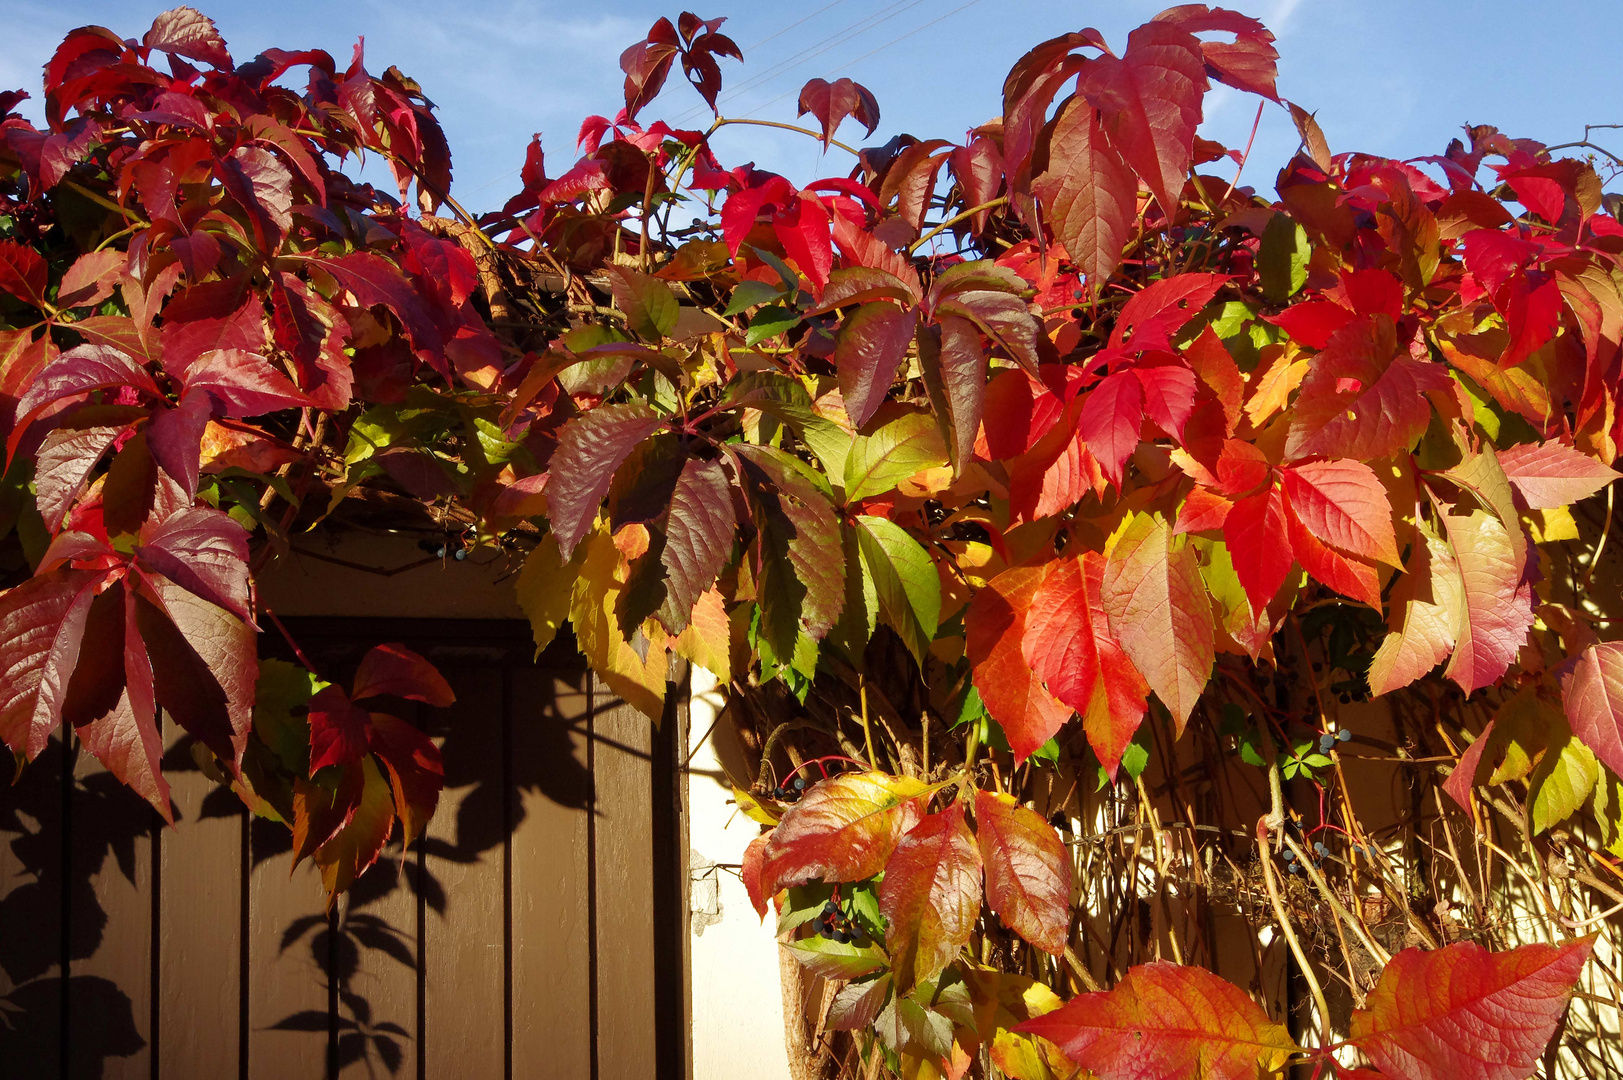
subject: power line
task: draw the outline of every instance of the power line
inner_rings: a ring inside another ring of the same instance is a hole
[[[847,26],[811,46],[807,50],[792,56],[755,75],[721,95],[720,101],[728,101],[768,83],[824,54],[921,4],[926,0],[896,0],[886,7]],[[681,115],[675,122],[679,124],[704,113],[701,105]]]
[[[968,2],[917,27],[826,73],[826,75],[833,75],[851,68],[865,60],[932,26],[981,2],[981,0],[968,0]],[[763,110],[791,96],[797,91],[790,91],[755,107],[754,110]]]
[[[767,43],[838,5],[845,2],[845,0],[833,0],[831,2],[813,12],[744,48],[742,51],[749,53]]]

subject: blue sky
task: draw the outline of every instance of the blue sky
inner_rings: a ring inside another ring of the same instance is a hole
[[[1406,157],[1439,152],[1467,120],[1553,143],[1580,138],[1585,123],[1623,123],[1623,23],[1610,3],[1544,2],[1535,6],[1501,0],[1240,0],[1232,6],[1263,19],[1279,37],[1281,93],[1317,113],[1332,148]],[[541,132],[552,176],[572,164],[578,122],[589,113],[612,114],[621,102],[617,54],[661,15],[675,16],[682,7],[636,0],[494,2],[429,0],[213,0],[198,0],[241,61],[268,47],[321,47],[342,58],[364,33],[368,67],[376,74],[393,63],[418,80],[438,106],[454,152],[454,193],[473,210],[497,207],[515,188],[524,146],[532,132]],[[725,28],[745,50],[745,64],[724,61],[723,114],[793,121],[797,90],[809,78],[849,75],[875,91],[883,115],[876,141],[898,132],[954,138],[998,112],[1002,79],[1029,46],[1060,33],[1094,25],[1120,50],[1129,30],[1168,5],[1163,2],[1058,3],[1035,0],[735,0],[730,12],[722,1],[696,13],[732,16]],[[22,87],[39,96],[39,69],[65,31],[90,22],[138,38],[163,6],[88,0],[5,0],[5,41],[0,46],[0,88]],[[849,162],[796,135],[734,127],[717,135],[717,153],[728,166],[749,160],[802,181],[846,172]],[[1245,178],[1271,193],[1273,175],[1297,144],[1283,109],[1265,111]],[[1256,102],[1220,88],[1207,98],[1205,135],[1243,147]],[[708,111],[675,73],[663,94],[643,115],[700,127]],[[1597,132],[1597,139],[1623,154],[1623,132]],[[850,140],[862,134],[854,122],[841,132]],[[38,120],[38,101],[23,109]]]

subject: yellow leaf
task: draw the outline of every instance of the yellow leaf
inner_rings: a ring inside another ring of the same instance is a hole
[[[571,595],[570,615],[579,647],[596,673],[614,693],[656,721],[662,716],[668,669],[667,636],[652,621],[645,623],[635,647],[621,636],[615,611],[618,598],[624,589],[626,571],[614,538],[600,527],[583,545],[585,551]]]
[[[1292,349],[1286,348],[1281,350],[1270,365],[1254,378],[1255,388],[1244,409],[1253,427],[1258,428],[1272,415],[1284,408],[1291,394],[1301,382],[1308,370],[1308,360],[1295,358],[1299,355]],[[1262,354],[1265,359],[1270,349],[1265,348]]]
[[[731,681],[731,662],[732,626],[721,595],[713,586],[700,596],[687,627],[672,642],[672,647],[677,653],[696,665],[712,672],[723,685]]]
[[[1575,521],[1568,508],[1533,510],[1528,512],[1525,519],[1529,525],[1535,543],[1542,544],[1556,541],[1577,540],[1579,535]]]
[[[531,553],[524,564],[516,585],[517,600],[530,621],[538,655],[552,642],[562,622],[569,616],[570,602],[584,548],[578,547],[574,557],[568,565],[562,564],[555,536],[549,533]]]
[[[749,793],[733,785],[734,800],[740,811],[752,820],[768,826],[775,826],[780,819],[771,809],[760,802]]]

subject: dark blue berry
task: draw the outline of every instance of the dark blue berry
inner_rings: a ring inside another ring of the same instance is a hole
[[[1288,864],[1288,871],[1292,874],[1299,874],[1302,866],[1298,863],[1294,861]]]
[[[1296,855],[1293,849],[1287,849],[1284,853],[1284,858],[1287,863],[1293,862],[1296,859]]]
[[[1327,753],[1331,751],[1335,744],[1335,739],[1332,734],[1326,733],[1320,736],[1319,745],[1320,753]]]
[[[806,784],[805,777],[797,776],[794,780],[793,786],[796,791],[804,791]]]
[[[1344,728],[1336,731],[1336,739],[1340,742],[1349,742],[1352,737],[1350,730]]]

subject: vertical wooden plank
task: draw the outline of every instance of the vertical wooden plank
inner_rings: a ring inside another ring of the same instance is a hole
[[[109,1080],[146,1080],[151,1074],[152,887],[154,811],[81,747],[75,755],[74,782],[69,804],[68,917],[69,968],[67,1054],[69,1076],[99,1076]]]
[[[53,736],[46,751],[14,777],[10,752],[0,753],[0,884],[0,1004],[10,1029],[5,1039],[5,1067],[21,1076],[51,1078],[62,1075],[62,1023],[64,986],[61,963],[66,950],[62,917],[65,846],[63,812],[64,797],[63,750],[60,738]]]
[[[591,917],[588,892],[589,836],[592,790],[586,731],[590,700],[581,675],[570,678],[529,667],[513,669],[510,759],[513,765],[511,858],[512,862],[513,1018],[512,1074],[515,1080],[572,1080],[591,1077]]]
[[[651,721],[635,708],[616,701],[602,684],[593,680],[594,739],[597,995],[598,1002],[598,1076],[603,1080],[656,1076],[657,1052],[655,1017],[653,875],[651,830],[652,794],[650,771]]]
[[[257,819],[250,824],[250,846],[248,1014],[248,1080],[317,1080],[328,1075],[329,1009],[326,968],[330,939],[320,874],[308,859],[289,875],[291,837],[286,825]]]
[[[237,1077],[241,1030],[241,978],[243,808],[235,795],[194,769],[168,769],[177,827],[164,833],[159,842],[158,974],[157,1043],[160,1077]],[[173,750],[186,736],[172,721],[165,720],[166,744]],[[181,746],[178,753],[189,755],[189,747]]]
[[[337,1006],[337,1076],[345,1078],[415,1075],[418,977],[417,899],[401,861],[407,858],[415,868],[416,851],[404,852],[397,822],[395,834],[375,865],[357,880],[341,904],[342,913],[335,945],[335,971],[339,986]]]
[[[426,1080],[500,1080],[505,1071],[506,939],[504,921],[506,796],[503,790],[503,690],[499,667],[488,664],[455,666],[441,665],[458,699],[450,710],[429,710],[431,731],[442,736],[447,786],[427,831],[425,888],[443,900],[440,909],[426,912],[423,947],[425,1028],[422,1034]]]

